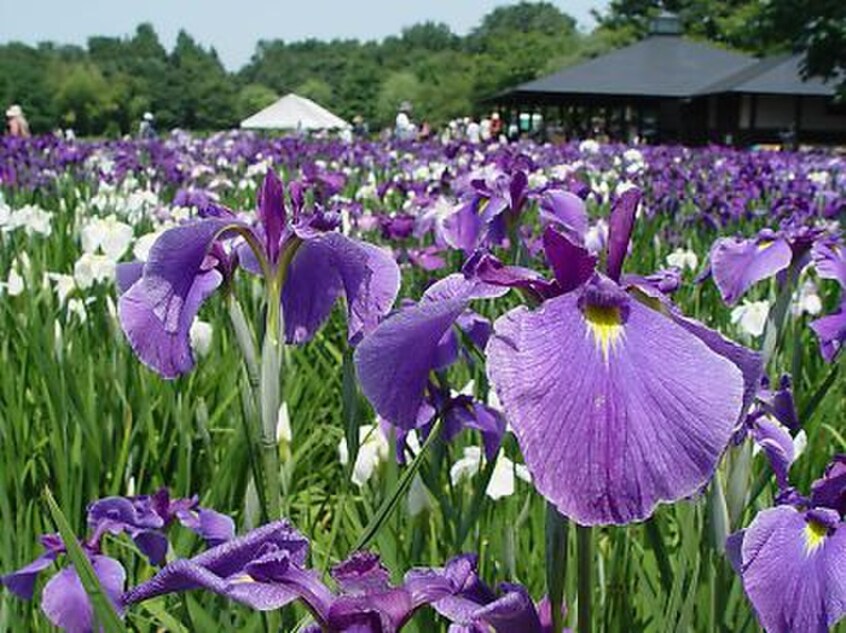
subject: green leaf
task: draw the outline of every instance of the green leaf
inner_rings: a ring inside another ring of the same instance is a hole
[[[429,448],[439,435],[442,422],[439,417],[433,426],[427,439],[420,451],[409,466],[404,472],[392,494],[383,502],[366,527],[353,548],[354,551],[359,551],[366,547],[377,534],[390,517],[410,486],[414,476],[417,472]]]
[[[105,593],[87,556],[79,545],[77,538],[48,487],[44,489],[44,496],[53,520],[67,549],[67,553],[92,604],[96,620],[106,633],[125,633],[126,629],[122,621],[115,611],[111,602]]]

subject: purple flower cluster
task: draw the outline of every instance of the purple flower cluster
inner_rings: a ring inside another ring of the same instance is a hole
[[[324,583],[318,572],[308,567],[309,541],[284,520],[267,524],[235,539],[232,519],[198,506],[196,499],[170,499],[165,489],[152,496],[102,499],[90,505],[87,518],[93,535],[83,543],[98,579],[120,615],[138,603],[168,594],[204,589],[259,611],[278,610],[298,600],[306,606],[315,620],[306,631],[338,633],[394,633],[400,631],[420,608],[429,605],[453,624],[452,632],[481,633],[491,627],[499,633],[552,633],[551,609],[546,599],[536,606],[523,586],[504,583],[498,595],[479,579],[475,556],[463,555],[451,559],[443,568],[420,568],[409,571],[401,585],[391,585],[389,572],[374,553],[359,552],[331,569],[332,587]],[[124,592],[126,572],[120,563],[102,553],[102,535],[128,533],[152,564],[162,566],[168,543],[163,531],[174,519],[198,533],[213,547],[193,557],[170,561],[150,579]],[[74,568],[66,566],[46,584],[42,597],[42,609],[53,624],[70,633],[93,633],[93,609]],[[41,539],[47,552],[26,567],[2,577],[2,583],[21,599],[32,599],[37,575],[49,567],[65,549],[59,536],[50,534]]]
[[[200,506],[197,497],[172,499],[165,488],[152,495],[133,497],[109,497],[94,502],[88,508],[87,520],[90,536],[80,543],[106,593],[119,611],[123,609],[122,595],[127,574],[119,562],[103,553],[103,537],[107,534],[116,535],[127,534],[152,565],[163,566],[169,546],[166,531],[171,524],[178,522],[201,536],[207,544],[214,546],[225,543],[234,537],[234,523],[230,518],[215,511]],[[42,593],[42,609],[49,620],[55,625],[71,633],[86,633],[93,630],[93,609],[75,569],[69,566],[62,569],[47,582]],[[0,583],[21,599],[32,600],[38,575],[47,569],[67,550],[59,534],[46,534],[40,539],[45,552],[31,563],[16,571],[0,577]]]

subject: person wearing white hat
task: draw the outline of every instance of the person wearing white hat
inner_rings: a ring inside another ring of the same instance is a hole
[[[138,135],[140,139],[147,140],[152,139],[156,137],[155,129],[153,125],[154,117],[152,113],[148,111],[143,114],[142,119],[139,125]]]
[[[31,136],[28,123],[24,116],[23,111],[20,105],[14,104],[9,107],[6,111],[7,127],[9,135],[24,138],[28,138]]]

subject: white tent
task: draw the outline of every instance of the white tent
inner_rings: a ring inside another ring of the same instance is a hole
[[[281,129],[304,130],[342,129],[349,128],[350,124],[311,100],[292,93],[281,98],[271,105],[242,121],[239,127],[251,129]]]

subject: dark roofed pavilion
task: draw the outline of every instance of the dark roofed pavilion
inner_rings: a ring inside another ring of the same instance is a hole
[[[596,133],[597,120],[601,121],[608,135],[622,140],[635,136],[654,142],[673,141],[700,143],[709,141],[778,142],[788,133],[797,139],[819,142],[846,140],[846,119],[833,104],[834,87],[818,79],[804,80],[801,75],[798,56],[782,56],[760,59],[682,37],[680,22],[676,16],[664,13],[654,21],[650,35],[643,40],[547,76],[519,85],[488,100],[512,114],[528,110],[542,112],[546,120],[559,118],[571,136],[585,137]]]

